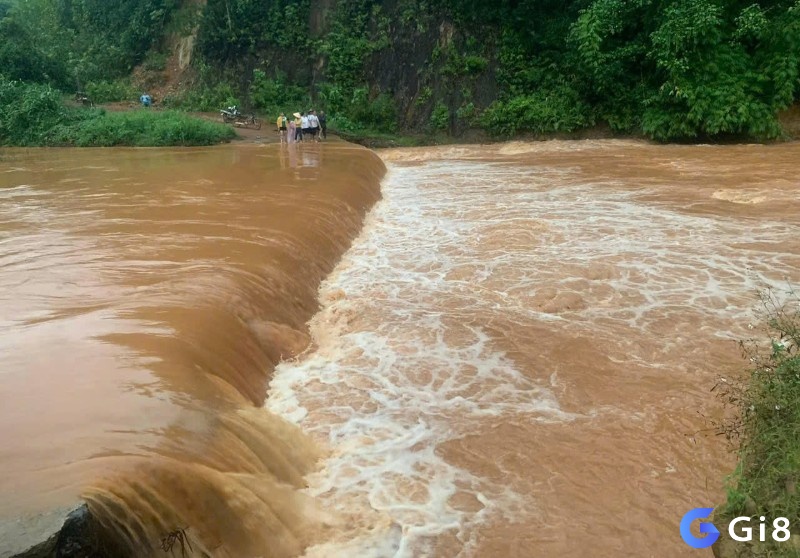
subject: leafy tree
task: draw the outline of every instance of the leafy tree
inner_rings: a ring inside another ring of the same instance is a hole
[[[648,100],[643,119],[643,130],[659,139],[693,137],[697,135],[742,134],[774,138],[780,131],[774,112],[791,101],[791,94],[781,97],[774,94],[776,88],[785,88],[784,79],[771,70],[770,58],[781,55],[774,51],[766,34],[771,26],[762,9],[756,4],[749,6],[737,15],[726,13],[724,7],[709,0],[684,0],[667,7],[658,27],[651,35],[652,44],[649,56],[654,59],[662,82]],[[797,59],[795,55],[793,76],[796,81]],[[769,59],[763,60],[767,51]]]
[[[580,67],[589,84],[588,97],[598,109],[599,115],[618,129],[633,130],[639,127],[654,138],[664,140],[728,134],[741,134],[759,137],[774,137],[780,132],[775,113],[791,103],[795,95],[800,64],[798,22],[800,3],[772,2],[745,5],[741,2],[722,2],[718,0],[595,0],[579,17],[572,29],[571,39],[579,55]]]
[[[178,0],[48,0],[54,6],[60,27],[72,35],[71,54],[71,63],[75,69],[76,77],[81,81],[93,81],[106,80],[127,75],[135,65],[141,62],[147,53],[160,39],[170,16],[179,6]]]
[[[67,66],[62,56],[57,55],[55,51],[47,48],[49,45],[48,41],[43,41],[39,30],[33,24],[31,9],[44,8],[38,17],[40,26],[46,27],[46,6],[41,6],[42,2],[36,2],[21,4],[6,1],[0,3],[0,68],[7,78],[43,83],[48,83],[59,86],[65,85],[69,82]]]
[[[59,93],[48,85],[38,84],[26,84],[20,81],[7,78],[0,73],[0,145],[34,145],[46,143],[46,131],[61,121],[65,114]]]

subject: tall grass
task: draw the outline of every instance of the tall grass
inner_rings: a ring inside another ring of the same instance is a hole
[[[67,125],[58,126],[50,138],[50,144],[83,146],[188,146],[209,145],[232,139],[237,135],[231,127],[190,116],[184,113],[173,111],[158,112],[142,109],[128,112],[108,113],[97,111],[96,116],[81,118]]]
[[[800,480],[800,298],[793,292],[787,301],[779,301],[771,292],[762,296],[766,328],[764,340],[754,340],[742,343],[743,353],[751,364],[749,377],[741,382],[726,380],[720,384],[722,395],[737,408],[736,418],[723,424],[721,431],[739,441],[739,463],[729,485],[727,503],[716,515],[726,523],[737,516],[766,517],[771,521],[778,517],[787,517],[795,534],[800,526],[800,496],[797,491],[797,485]],[[767,535],[767,542],[758,544],[747,550],[749,556],[800,557],[800,547],[791,543],[776,543]]]

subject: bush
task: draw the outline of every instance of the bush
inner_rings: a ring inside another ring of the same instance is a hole
[[[115,81],[101,81],[88,83],[85,88],[88,95],[93,102],[100,103],[124,101],[128,100],[135,101],[139,96],[130,84],[123,80],[117,80]]]
[[[342,87],[328,83],[321,83],[317,88],[317,97],[322,105],[333,114],[341,114],[349,110],[350,102],[345,93]]]
[[[767,347],[763,342],[752,341],[742,342],[743,353],[752,365],[748,379],[742,383],[723,379],[718,386],[725,400],[734,404],[737,413],[735,418],[722,424],[719,431],[739,441],[739,465],[731,480],[727,502],[718,516],[725,521],[743,515],[752,516],[787,517],[792,525],[800,525],[800,496],[797,491],[797,484],[800,479],[800,301],[793,293],[787,302],[779,302],[770,293],[763,297],[765,313]],[[770,541],[753,551],[753,556],[797,556],[796,551]]]
[[[477,122],[478,115],[478,111],[473,102],[469,102],[459,107],[456,112],[456,116],[459,120],[468,125],[472,125]]]
[[[345,115],[340,114],[335,116],[330,116],[328,119],[328,128],[333,131],[355,134],[362,132],[363,128],[351,120]]]
[[[65,59],[52,56],[48,54],[26,28],[16,20],[11,18],[0,19],[0,69],[9,78],[44,83],[59,86],[63,86],[69,83],[69,76]]]
[[[143,61],[147,54],[163,35],[166,24],[180,3],[175,0],[127,0],[112,2],[100,2],[96,0],[70,0],[52,3],[60,30],[68,31],[69,40],[64,46],[70,50],[75,59],[70,61],[75,75],[82,81],[96,81],[128,75],[135,65]]]
[[[230,84],[224,82],[220,82],[211,86],[203,84],[182,92],[176,95],[168,96],[164,99],[163,104],[168,107],[206,112],[212,112],[228,106],[241,104],[238,96]]]
[[[65,118],[66,110],[61,101],[61,93],[47,85],[27,84],[14,80],[10,80],[0,75],[0,145],[39,145],[46,142],[46,132]]]
[[[576,68],[596,106],[598,116],[609,121],[612,128],[630,131],[638,128],[660,141],[734,135],[766,139],[777,137],[782,133],[775,114],[796,100],[800,70],[800,5],[791,1],[761,2],[721,2],[714,0],[686,0],[659,4],[621,0],[593,0],[573,24],[570,39],[576,58]]]
[[[589,126],[594,123],[590,108],[579,96],[575,90],[567,86],[563,86],[538,92],[533,94],[515,97],[507,101],[496,101],[484,113],[481,120],[483,126],[492,134],[498,136],[509,136],[519,133],[529,133],[538,134],[556,132],[570,132],[580,128]]]
[[[488,65],[488,61],[485,57],[472,55],[468,55],[464,57],[463,62],[464,73],[468,75],[477,75],[484,71]]]
[[[415,105],[421,106],[428,102],[432,98],[433,94],[433,89],[429,86],[425,86],[421,88],[421,89],[415,101]]]
[[[154,52],[150,52],[143,61],[142,66],[144,70],[152,72],[159,72],[163,71],[167,68],[167,64],[169,57],[169,55],[165,53]]]
[[[438,131],[445,130],[449,127],[450,115],[448,107],[443,102],[439,101],[435,105],[430,117],[430,125],[432,129]]]
[[[333,117],[337,119],[337,129],[345,131],[366,130],[385,133],[394,133],[397,129],[397,111],[392,97],[386,93],[380,93],[371,100],[367,87],[356,88],[350,95],[341,87],[322,83],[319,87],[318,97],[322,107]],[[331,128],[335,127],[331,122]]]
[[[193,117],[181,112],[171,111],[157,112],[143,109],[134,111],[109,113],[99,111],[87,118],[80,118],[65,126],[59,127],[52,135],[50,142],[57,145],[62,144],[81,146],[187,146],[210,145],[229,140],[235,137],[235,131],[229,126]]]
[[[250,96],[254,107],[261,109],[268,114],[277,116],[282,112],[290,115],[294,112],[307,110],[311,103],[310,96],[305,88],[287,84],[281,75],[276,79],[269,79],[263,71],[255,70],[253,74],[253,80],[250,86]]]
[[[397,118],[395,105],[390,95],[383,93],[379,94],[374,99],[369,100],[366,88],[357,89],[353,97],[351,105],[348,111],[349,116],[358,123],[365,127],[384,132],[392,133],[397,130]]]

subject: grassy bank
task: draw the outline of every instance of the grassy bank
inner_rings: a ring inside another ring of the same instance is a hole
[[[800,299],[793,295],[788,302],[779,302],[771,295],[764,295],[766,332],[762,342],[753,341],[742,344],[743,352],[752,365],[749,376],[741,383],[728,381],[721,384],[723,396],[737,407],[736,418],[724,424],[722,430],[739,441],[739,463],[729,485],[727,502],[717,513],[718,525],[723,532],[723,539],[727,539],[727,529],[721,529],[737,516],[754,517],[753,525],[757,525],[759,516],[767,517],[767,542],[750,545],[722,540],[718,555],[727,557],[738,556],[800,557],[800,546],[797,541],[800,524],[800,498],[796,487],[800,479]],[[777,543],[771,540],[772,522],[777,517],[787,517],[795,534],[792,542]],[[753,531],[758,539],[757,529]]]
[[[60,125],[52,130],[47,143],[56,145],[95,146],[198,146],[215,144],[233,139],[236,135],[235,131],[229,126],[200,119],[180,112],[172,111],[157,112],[143,109],[129,112],[106,113],[102,109],[83,114],[64,125]]]
[[[0,76],[0,146],[194,146],[215,144],[232,139],[236,134],[229,126],[207,121],[174,111],[157,112],[143,109],[129,112],[110,113],[102,109],[93,109],[65,106],[60,92],[46,85],[30,84],[6,79]]]

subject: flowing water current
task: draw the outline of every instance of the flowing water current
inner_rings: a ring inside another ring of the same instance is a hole
[[[22,517],[35,517],[84,497],[95,515],[137,556],[163,555],[158,542],[171,530],[184,528],[197,556],[417,557],[684,556],[691,553],[676,528],[686,510],[721,503],[723,482],[735,463],[728,447],[709,425],[725,411],[711,389],[720,376],[737,376],[745,368],[735,341],[754,335],[759,290],[785,291],[800,279],[799,146],[656,146],[630,141],[582,141],[387,150],[376,154],[347,145],[235,146],[187,150],[11,150],[0,153],[0,532]]]

